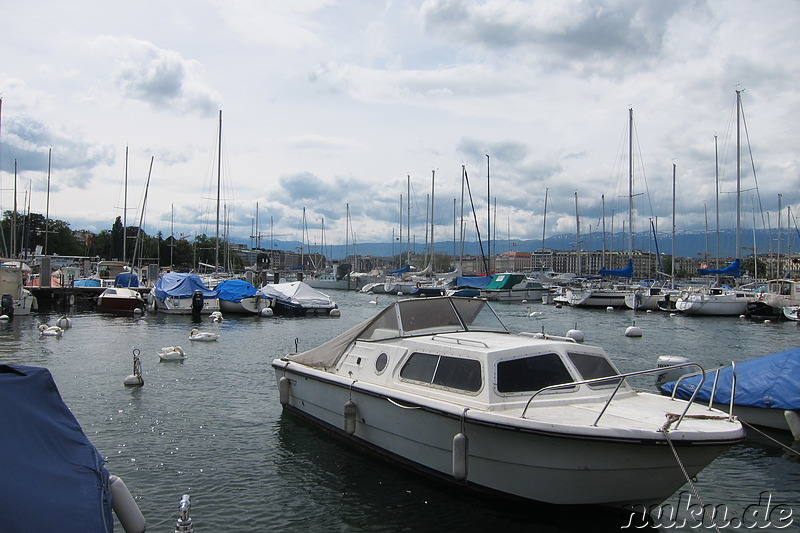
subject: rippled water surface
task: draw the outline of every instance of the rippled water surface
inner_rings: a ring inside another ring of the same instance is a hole
[[[36,328],[42,322],[54,323],[61,313],[50,312],[0,323],[0,363],[49,367],[64,399],[95,446],[106,459],[108,470],[124,479],[148,521],[148,531],[173,531],[181,494],[191,494],[195,530],[208,532],[295,531],[560,531],[619,530],[619,519],[591,509],[569,510],[551,506],[489,500],[424,478],[375,458],[290,415],[282,414],[271,364],[273,357],[315,346],[374,314],[394,297],[380,296],[376,307],[373,295],[332,291],[342,310],[341,318],[269,318],[228,316],[218,325],[203,317],[199,327],[220,333],[217,343],[190,342],[187,334],[197,323],[190,317],[153,314],[138,318],[103,316],[88,310],[70,310],[73,326],[61,338],[40,337]],[[659,355],[683,355],[708,367],[780,351],[800,344],[800,326],[786,321],[769,325],[732,318],[672,317],[659,313],[573,309],[515,303],[494,306],[511,330],[563,334],[574,326],[584,332],[587,343],[603,346],[623,372],[653,368]],[[776,502],[788,505],[796,515],[792,528],[800,526],[800,462],[790,453],[753,431],[745,442],[730,449],[697,477],[696,487],[705,504],[723,505],[740,517],[766,490]],[[123,379],[132,371],[132,349],[140,349],[145,387],[123,387]],[[189,355],[182,363],[161,363],[156,354],[162,346],[182,345]],[[644,330],[641,338],[625,338],[623,330],[634,322]],[[790,445],[789,434],[769,433],[774,438]],[[668,502],[680,507],[680,491]],[[542,317],[529,318],[529,309],[543,312]],[[637,386],[654,390],[651,382],[640,382]]]

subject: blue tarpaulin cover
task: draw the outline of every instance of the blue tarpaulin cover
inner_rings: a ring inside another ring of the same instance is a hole
[[[789,350],[761,357],[736,364],[736,389],[734,404],[740,406],[795,410],[800,408],[800,348],[794,348]],[[732,378],[731,366],[721,369],[715,392],[714,403],[728,403],[730,399]],[[701,376],[697,375],[681,380],[675,396],[687,400],[699,384]],[[710,397],[714,376],[712,372],[707,372],[703,387],[698,391],[696,399],[707,403]],[[670,382],[661,386],[661,391],[670,395],[677,382]]]
[[[204,298],[213,298],[217,297],[217,291],[207,288],[196,274],[184,273],[164,273],[155,284],[155,294],[157,299],[164,301],[167,297],[182,298],[191,298],[195,290],[200,290],[203,294]]]
[[[629,259],[628,265],[622,269],[599,269],[598,275],[605,276],[628,277],[629,278],[633,276],[633,267],[632,260]]]
[[[244,280],[224,280],[218,284],[215,288],[220,299],[238,303],[244,298],[256,295],[259,291],[251,284]]]
[[[73,287],[100,287],[101,285],[100,281],[96,279],[80,279],[73,282]]]
[[[120,273],[115,276],[115,280],[114,287],[139,287],[139,279],[135,274],[131,273]]]
[[[49,370],[37,367],[0,365],[0,495],[0,529],[4,532],[57,531],[61,533],[106,533],[114,530],[108,472],[103,466],[104,460],[83,432],[78,422],[62,399]]]
[[[740,276],[740,259],[736,259],[726,267],[721,269],[708,269],[698,268],[697,270],[699,275],[726,275],[736,277]]]
[[[389,273],[387,274],[394,275],[399,275],[410,271],[411,269],[411,265],[407,265],[399,269],[387,272]]]
[[[493,277],[491,276],[458,276],[455,281],[454,286],[458,288],[471,288],[480,289],[485,287],[492,281]]]

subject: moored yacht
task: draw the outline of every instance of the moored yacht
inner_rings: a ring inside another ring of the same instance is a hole
[[[720,412],[654,394],[636,392],[627,382],[628,377],[662,370],[620,374],[603,349],[541,334],[510,334],[484,299],[440,297],[395,301],[377,315],[314,349],[276,359],[272,363],[278,383],[280,401],[285,410],[302,416],[373,451],[460,486],[549,503],[618,506],[635,503],[654,504],[664,501],[722,452],[745,436],[740,423]]]

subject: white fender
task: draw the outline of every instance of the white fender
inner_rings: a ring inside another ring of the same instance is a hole
[[[467,478],[468,439],[463,433],[459,433],[454,436],[452,446],[453,450],[452,459],[452,463],[453,477],[457,480],[462,481]]]
[[[356,431],[356,426],[357,406],[352,400],[348,400],[344,406],[344,430],[348,435],[352,435]]]
[[[112,507],[115,513],[126,533],[144,533],[146,529],[146,521],[133,497],[122,479],[112,474],[109,478],[109,483],[112,503]]]
[[[290,381],[285,375],[278,380],[279,394],[279,398],[281,405],[286,405],[289,403],[290,395]]]
[[[800,441],[800,411],[785,410],[784,415],[791,432],[795,440]]]

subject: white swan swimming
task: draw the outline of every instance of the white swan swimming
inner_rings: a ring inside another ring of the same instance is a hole
[[[203,332],[195,328],[190,331],[189,339],[193,341],[215,341],[219,338],[218,334],[210,332]]]
[[[158,355],[161,361],[179,361],[183,360],[188,356],[180,346],[169,346],[162,348]]]
[[[41,324],[38,328],[41,336],[53,336],[60,337],[63,333],[63,329],[58,326],[50,326],[46,324]]]
[[[57,320],[57,326],[65,330],[70,328],[72,324],[72,320],[65,315],[61,315],[63,316]]]
[[[218,323],[222,322],[223,318],[222,313],[219,311],[215,311],[210,314],[210,318],[211,318],[213,322]]]

